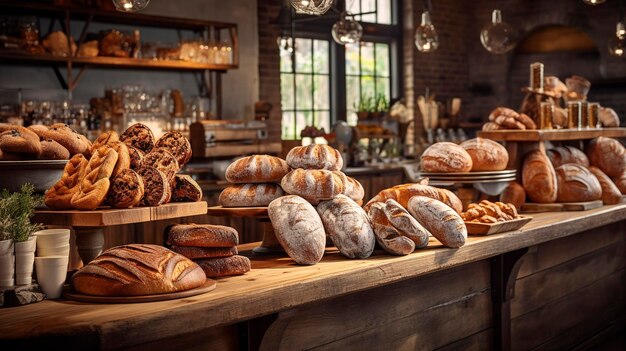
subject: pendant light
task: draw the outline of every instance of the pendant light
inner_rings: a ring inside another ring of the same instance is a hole
[[[281,34],[277,39],[277,44],[279,48],[281,56],[285,55],[289,55],[294,51],[294,47],[293,40],[292,38],[284,34]]]
[[[620,19],[616,26],[615,36],[610,39],[608,45],[609,53],[614,56],[621,57],[625,56],[626,44],[626,29],[624,24],[623,5],[623,0],[620,0],[619,6]]]
[[[502,15],[500,9],[494,9],[492,13],[492,22],[483,28],[480,35],[481,42],[484,48],[491,53],[496,54],[503,54],[512,50],[515,46],[519,38],[519,34],[517,30],[505,22],[502,21]]]
[[[359,42],[363,32],[362,26],[354,18],[349,12],[345,11],[341,13],[340,18],[333,26],[331,31],[333,38],[337,43],[342,45],[351,44]]]
[[[427,0],[426,5],[426,10],[422,13],[421,20],[421,24],[416,30],[414,40],[415,38],[415,44],[417,48],[420,52],[427,53],[433,52],[437,50],[439,45],[438,36],[430,17],[430,13],[432,10],[431,0]]]
[[[607,0],[583,0],[584,3],[588,5],[598,5],[603,3]]]
[[[294,9],[299,13],[313,15],[321,15],[325,13],[330,9],[333,4],[333,0],[291,0],[291,3]]]
[[[149,4],[150,0],[112,0],[114,4],[117,11],[124,12],[135,12],[143,9]]]

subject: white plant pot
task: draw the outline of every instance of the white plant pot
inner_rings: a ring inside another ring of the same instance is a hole
[[[0,241],[0,255],[2,255],[13,254],[14,250],[14,243],[12,239],[6,239],[8,240],[4,240]]]
[[[64,283],[66,278],[69,259],[67,256],[49,256],[47,257],[37,257],[35,261],[38,283],[48,299],[55,299],[61,297]]]
[[[31,284],[34,263],[36,244],[36,237],[33,237],[28,240],[23,242],[15,242],[15,265],[16,285],[26,285]]]
[[[14,285],[15,261],[15,257],[12,253],[7,255],[0,255],[0,287],[10,287]]]
[[[15,242],[14,244],[15,248],[15,252],[16,254],[23,253],[31,253],[35,251],[36,247],[36,238],[37,237],[33,236],[28,239],[28,240],[20,242]]]
[[[37,244],[38,248],[45,248],[52,247],[61,246],[69,244],[70,236],[70,229],[46,229],[33,233],[37,238]]]

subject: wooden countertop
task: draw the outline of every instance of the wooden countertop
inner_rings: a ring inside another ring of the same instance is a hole
[[[196,332],[212,326],[225,325],[305,304],[419,276],[537,244],[626,219],[626,203],[580,212],[561,212],[533,214],[534,219],[521,230],[484,237],[470,237],[466,245],[458,249],[444,248],[434,239],[427,248],[402,257],[391,256],[377,251],[369,259],[353,260],[345,258],[334,248],[329,248],[322,261],[315,266],[297,266],[287,257],[256,257],[252,259],[253,270],[246,275],[219,279],[215,291],[203,295],[177,300],[136,304],[89,304],[63,300],[48,301],[9,309],[0,309],[0,344],[8,339],[23,342],[33,341],[80,343],[105,349],[115,347],[120,348],[186,333]],[[242,252],[256,245],[248,244],[241,247]]]

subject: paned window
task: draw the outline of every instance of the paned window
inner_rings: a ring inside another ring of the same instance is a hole
[[[392,19],[392,0],[346,0],[346,10],[354,14],[367,13],[365,14],[355,16],[356,20],[364,22],[382,24],[393,24]]]

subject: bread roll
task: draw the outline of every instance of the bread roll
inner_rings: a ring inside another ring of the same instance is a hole
[[[338,171],[342,169],[343,165],[343,159],[339,151],[327,145],[321,144],[310,144],[312,145],[295,147],[289,151],[286,157],[286,161],[290,168],[317,169],[323,169],[333,171]]]
[[[230,186],[226,188],[220,193],[218,201],[219,204],[225,207],[241,207],[264,206],[268,206],[270,202],[280,197],[285,195],[285,193],[279,185],[272,183],[266,183],[264,184],[239,184]]]
[[[195,261],[202,269],[208,278],[216,278],[220,277],[245,274],[251,270],[251,261],[245,256],[236,255],[234,256],[217,258],[197,259]]]
[[[268,207],[268,213],[278,241],[288,254],[297,264],[304,265],[313,265],[320,261],[324,253],[326,241],[326,235],[322,221],[320,217],[313,206],[304,199],[298,196],[291,195],[279,198],[271,202]]]
[[[467,229],[463,220],[460,215],[440,201],[430,198],[422,196],[415,196],[410,199],[408,203],[408,211],[436,238],[444,245],[450,247],[455,248],[463,246],[467,238]]]
[[[24,127],[16,126],[17,127],[0,133],[0,149],[4,152],[11,153],[28,154],[36,157],[42,153],[42,147],[38,136],[33,132]]]
[[[611,108],[600,107],[598,114],[598,118],[601,125],[608,128],[613,127],[620,127],[620,119],[616,112]]]
[[[72,208],[71,201],[72,198],[80,189],[79,185],[85,174],[85,171],[89,162],[82,154],[76,154],[69,160],[64,169],[63,175],[59,181],[45,193],[44,201],[47,207],[57,210],[68,210]]]
[[[462,213],[463,205],[459,198],[453,193],[445,189],[440,189],[427,185],[416,183],[409,183],[407,184],[398,185],[388,189],[383,190],[371,199],[365,206],[366,212],[371,204],[377,202],[385,202],[389,199],[396,200],[401,205],[406,208],[409,199],[414,196],[426,196],[443,202],[458,213]]]
[[[42,150],[38,157],[43,160],[66,160],[70,158],[70,154],[68,150],[61,145],[55,141],[51,139],[44,139],[40,141]]]
[[[589,160],[583,151],[571,146],[561,146],[548,150],[546,153],[552,164],[555,168],[568,163],[575,163],[585,167],[589,167]]]
[[[172,202],[197,202],[202,200],[203,194],[202,190],[198,183],[192,178],[188,175],[180,175],[176,174],[174,178],[174,184],[172,188]]]
[[[129,244],[108,249],[72,276],[71,283],[74,290],[83,294],[101,296],[138,296],[168,293],[189,290],[202,286],[206,280],[205,274],[197,264],[183,256],[161,246],[145,244]]]
[[[268,155],[253,155],[236,160],[227,167],[225,174],[226,180],[232,183],[246,184],[247,183],[279,183],[284,176],[289,172],[289,168],[286,162],[280,158]]]
[[[86,168],[84,179],[81,181],[79,190],[73,196],[71,200],[71,205],[73,209],[82,210],[93,210],[100,206],[108,194],[110,183],[110,177],[112,176],[114,168],[117,162],[118,156],[117,152],[112,148],[106,145],[95,150]]]
[[[516,182],[510,182],[501,194],[499,200],[504,203],[510,203],[514,205],[517,209],[521,209],[521,205],[525,203],[526,196],[526,192],[523,186]]]
[[[415,248],[422,248],[428,246],[429,237],[431,233],[418,222],[409,212],[393,199],[389,199],[385,203],[383,210],[390,224],[402,235],[412,240],[415,244]]]
[[[475,138],[464,141],[459,145],[466,150],[472,160],[472,166],[471,171],[497,171],[506,169],[508,163],[509,157],[507,150],[500,144],[489,139],[481,138]]]
[[[553,203],[557,200],[558,188],[556,174],[554,168],[546,155],[539,150],[534,150],[527,154],[523,162],[522,177],[522,184],[530,200],[537,203]]]
[[[572,163],[565,164],[555,169],[558,181],[558,193],[557,200],[560,202],[576,202],[593,201],[601,199],[602,195],[602,188],[597,178],[586,168],[577,164]]]
[[[622,194],[626,194],[626,170],[624,170],[624,171],[619,177],[615,177],[613,178],[612,179]]]
[[[616,177],[621,175],[626,169],[626,150],[622,144],[616,139],[604,137],[597,137],[589,142],[586,151],[590,164],[599,168],[610,177]]]
[[[231,247],[225,248],[219,247],[215,248],[211,247],[199,247],[179,246],[173,245],[170,249],[190,259],[210,258],[223,257],[228,257],[239,254],[238,253],[237,247]]]
[[[200,247],[233,247],[238,245],[238,232],[233,228],[225,226],[205,224],[178,224],[170,226],[166,229],[165,238],[166,243],[171,246]]]
[[[602,190],[602,200],[605,205],[617,204],[622,202],[622,195],[620,190],[614,182],[603,172],[598,168],[594,166],[590,166],[588,169],[598,180],[601,186]]]
[[[374,233],[366,213],[357,203],[345,195],[340,194],[331,200],[327,201],[322,201],[317,207],[317,211],[320,216],[326,232],[340,252],[345,256],[349,258],[366,258],[370,256],[374,249],[375,241]]]
[[[407,255],[411,253],[415,250],[415,242],[409,238],[401,234],[389,221],[384,210],[385,204],[381,202],[374,202],[369,208],[368,213],[377,242],[387,253],[394,255]]]
[[[300,196],[315,205],[320,201],[333,199],[336,195],[341,194],[345,191],[346,176],[342,172],[323,170],[307,170],[299,168],[293,170],[283,177],[281,182],[281,186],[287,194]]]
[[[472,158],[463,148],[456,144],[448,142],[440,142],[432,145],[424,151],[421,157],[421,170],[427,172],[469,172],[472,168]]]

